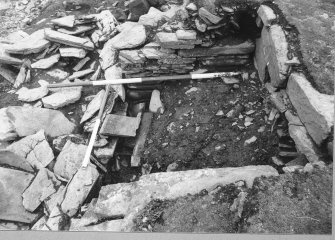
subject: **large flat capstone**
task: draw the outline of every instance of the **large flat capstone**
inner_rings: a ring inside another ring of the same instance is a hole
[[[95,217],[91,217],[91,221],[97,221],[100,215],[104,218],[123,215],[125,216],[124,221],[117,231],[130,231],[133,223],[132,221],[136,214],[140,211],[153,199],[163,199],[161,200],[173,199],[190,194],[196,194],[205,189],[210,191],[219,185],[225,185],[241,181],[245,181],[247,186],[251,187],[255,178],[263,176],[267,177],[272,176],[278,176],[278,172],[273,167],[264,165],[260,166],[249,166],[233,168],[207,169],[194,170],[175,172],[168,172],[156,173],[142,176],[137,182],[129,183],[122,183],[104,186],[100,191],[98,199],[91,212]],[[85,224],[76,223],[77,226],[89,225],[89,221],[84,218]]]
[[[56,137],[62,135],[69,134],[75,129],[75,124],[71,122],[59,111],[41,108],[27,107],[15,106],[11,106],[7,108],[6,113],[14,128],[16,133],[21,137],[30,135],[34,134],[40,130],[40,129],[44,129],[46,135],[52,137]]]

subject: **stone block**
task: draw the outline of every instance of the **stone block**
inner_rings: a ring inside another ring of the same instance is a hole
[[[261,5],[257,11],[258,16],[260,17],[264,25],[268,27],[269,26],[276,20],[276,16],[273,10],[269,7],[265,5]]]

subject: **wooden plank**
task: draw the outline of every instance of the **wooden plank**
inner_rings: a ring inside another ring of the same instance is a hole
[[[74,36],[66,34],[49,29],[46,29],[45,32],[45,38],[51,41],[56,42],[67,45],[75,47],[84,48],[88,50],[94,50],[94,44],[90,41],[89,40]]]

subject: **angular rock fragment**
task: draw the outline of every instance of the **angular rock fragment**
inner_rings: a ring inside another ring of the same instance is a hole
[[[68,80],[73,80],[79,78],[80,78],[89,74],[95,71],[92,69],[86,69],[84,70],[80,70],[82,71],[74,72],[70,77],[69,75]]]
[[[208,21],[213,24],[218,24],[222,19],[222,18],[215,15],[206,10],[204,7],[201,7],[199,10],[199,15],[204,21]]]
[[[79,144],[86,144],[86,141],[82,135],[75,134],[72,134],[68,135],[63,135],[58,137],[53,140],[53,146],[56,150],[60,152],[63,148],[67,142],[69,140],[74,143]]]
[[[33,173],[34,171],[33,169],[27,161],[22,157],[8,150],[0,150],[0,165],[3,166],[8,166],[12,167],[16,169],[22,170],[24,171]]]
[[[86,39],[70,35],[55,31],[50,29],[46,29],[45,32],[45,38],[51,41],[75,47],[82,48],[89,50],[93,50],[94,48],[94,44],[90,41]]]
[[[257,13],[258,15],[261,19],[264,25],[268,27],[269,26],[276,20],[276,16],[272,9],[269,7],[265,5],[262,5],[258,8]]]
[[[87,146],[82,144],[76,144],[74,143],[70,140],[68,140],[63,148],[61,152],[58,156],[54,167],[54,172],[57,176],[58,175],[67,180],[70,180],[72,177],[80,167],[84,158]]]
[[[99,109],[102,102],[103,98],[105,94],[105,90],[101,90],[88,105],[86,110],[83,116],[80,121],[80,125],[81,124],[91,118]]]
[[[57,192],[56,192],[48,197],[48,198],[44,200],[45,205],[48,212],[51,213],[54,208],[57,208],[57,204],[60,204],[62,201],[63,200],[66,189],[66,187],[62,185],[61,184],[58,188]]]
[[[20,101],[29,102],[33,102],[37,100],[42,98],[48,94],[49,90],[47,87],[48,86],[40,86],[42,87],[31,89],[29,89],[25,87],[23,87],[16,92],[17,96],[18,94],[18,98]]]
[[[84,67],[84,65],[91,59],[88,57],[83,58],[85,59],[80,60],[77,64],[73,69],[74,71],[78,71]]]
[[[94,153],[97,158],[111,158],[115,155],[114,154],[116,148],[117,140],[118,142],[117,138],[113,138],[107,146],[95,149],[94,148]]]
[[[150,112],[154,113],[158,113],[158,112],[162,114],[164,113],[164,107],[162,102],[160,98],[160,91],[158,90],[154,90],[152,93],[150,101],[149,108]]]
[[[35,211],[40,204],[47,198],[54,193],[55,193],[61,184],[62,183],[58,180],[57,180],[55,176],[52,172],[47,169],[43,168],[41,168],[36,176],[32,182],[29,186],[23,193],[22,195],[23,199],[23,204],[25,208],[26,209],[31,212]]]
[[[75,16],[73,15],[69,15],[71,16],[67,16],[55,19],[52,19],[50,22],[59,26],[70,27],[74,27],[75,21]]]
[[[121,51],[120,51],[119,55],[125,58],[133,63],[144,63],[146,59],[145,58],[140,52],[141,51],[135,50],[123,50]]]
[[[144,112],[141,122],[139,132],[136,138],[136,142],[135,146],[133,150],[133,153],[131,157],[131,166],[134,167],[138,167],[140,163],[141,158],[141,154],[143,153],[146,140],[148,133],[149,132],[153,116],[153,114],[151,113],[146,112],[145,114]]]
[[[22,198],[21,196],[25,189],[27,188],[34,177],[33,174],[16,170],[0,167],[0,203],[0,220],[28,223],[29,224],[38,219],[38,214],[31,213],[26,211],[22,203]]]
[[[70,134],[74,129],[75,125],[66,118],[61,112],[53,110],[48,109],[29,107],[11,106],[7,108],[6,113],[11,123],[14,128],[16,133],[21,137],[30,135],[34,134],[40,130],[40,129],[44,129],[47,136],[54,137],[66,134]]]
[[[97,180],[99,176],[98,172],[94,165],[90,164],[85,168],[79,168],[67,186],[67,190],[63,201],[61,205],[61,208],[64,213],[71,217],[75,215],[87,197]]]
[[[9,82],[13,84],[15,83],[16,75],[16,73],[14,72],[5,65],[0,64],[0,75]],[[1,52],[0,54],[1,55]],[[0,57],[1,59],[1,56]],[[1,63],[1,60],[0,61]]]
[[[196,40],[197,35],[196,31],[192,30],[177,30],[176,33],[178,39],[181,40]]]
[[[22,84],[28,80],[30,79],[27,77],[29,72],[30,64],[31,63],[30,60],[26,60],[22,65],[16,78],[14,83],[13,87],[16,88],[20,87]]]
[[[137,24],[139,25],[136,25],[132,28],[128,28],[123,31],[108,41],[111,46],[116,49],[128,49],[137,47],[142,45],[146,42],[147,35],[146,31],[143,25]]]
[[[60,57],[60,54],[56,54],[44,59],[42,59],[40,60],[32,64],[31,63],[31,68],[38,69],[45,69],[49,68],[59,61]]]
[[[85,57],[87,53],[85,49],[83,49],[72,47],[66,47],[68,48],[63,47],[59,49],[61,57],[70,57],[83,58]]]
[[[66,79],[69,75],[69,73],[57,68],[54,69],[50,70],[46,73],[46,74],[58,80],[62,80]]]
[[[158,25],[159,21],[163,20],[165,15],[164,16],[164,12],[162,12],[159,10],[151,6],[148,12],[148,13],[141,16],[140,17],[138,23],[145,25],[143,26],[148,26],[155,27]]]
[[[122,69],[120,65],[118,64],[116,64],[111,67],[107,68],[105,71],[105,78],[106,80],[121,79],[122,77]],[[122,84],[117,84],[119,85],[113,84],[112,87],[120,97],[123,100],[121,101],[125,101],[125,99],[126,95],[125,90]]]
[[[138,129],[140,122],[141,118],[139,113],[138,117],[133,117],[121,116],[113,114],[108,114],[110,115],[107,115],[105,120],[100,130],[100,134],[110,136],[134,137],[136,136],[136,130]]]
[[[193,3],[189,3],[186,7],[187,10],[196,11],[197,11],[197,6]]]
[[[331,134],[331,130],[334,125],[334,95],[330,95],[322,94],[315,90],[303,74],[295,73],[291,73],[287,86],[287,92],[292,104],[297,111],[299,117],[306,127],[309,134],[317,145],[321,145]]]
[[[117,34],[116,28],[119,23],[118,22],[111,12],[108,10],[103,10],[105,11],[101,11],[101,13],[96,15],[97,23],[99,29],[96,39],[97,37],[97,42],[104,42],[111,38]],[[97,31],[94,32],[97,33]]]
[[[79,100],[81,96],[81,93],[82,87],[73,87],[69,88],[66,88],[59,91],[49,96],[42,98],[42,101],[45,108],[48,108],[57,109],[73,103]]]
[[[14,140],[18,135],[15,129],[15,127],[12,123],[11,120],[7,114],[7,108],[1,108],[0,111],[0,123],[1,121],[0,128],[0,142],[3,141],[7,141]]]
[[[231,85],[232,84],[238,84],[240,82],[239,79],[231,77],[232,78],[225,77],[221,77],[225,84]]]
[[[78,35],[82,33],[87,32],[95,28],[95,26],[93,25],[80,25],[76,26],[70,29],[71,30],[64,28],[58,28],[57,31],[59,31],[59,32],[71,35]]]
[[[104,46],[99,55],[99,59],[101,67],[104,70],[112,66],[117,62],[118,58],[118,51],[114,48],[112,46],[111,42],[109,41],[105,43]]]
[[[44,28],[33,33],[29,36],[14,44],[9,47],[8,47],[4,50],[8,53],[17,54],[23,54],[25,55],[34,53],[38,53],[50,46],[50,42],[44,37]]]
[[[160,32],[156,34],[156,39],[163,48],[182,49],[190,49],[194,48],[194,45],[197,44],[201,44],[202,41],[200,40],[179,40],[177,37],[176,33],[170,33]]]
[[[54,159],[54,155],[52,150],[49,145],[45,136],[44,130],[40,130],[40,131],[33,135],[28,136],[18,141],[13,143],[7,147],[7,150],[11,151],[27,160],[31,166],[37,169],[41,169],[45,167]]]

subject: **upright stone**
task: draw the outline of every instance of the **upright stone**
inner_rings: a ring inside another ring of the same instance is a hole
[[[130,13],[132,14],[132,21],[138,21],[140,16],[141,16],[147,13],[150,7],[147,1],[148,0],[131,0],[128,5]]]

